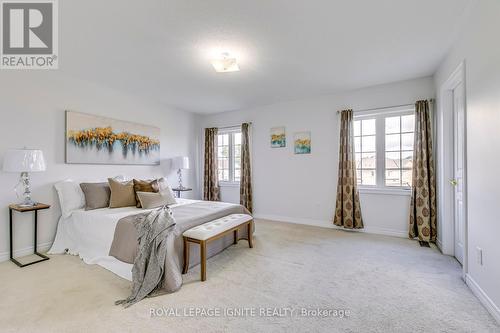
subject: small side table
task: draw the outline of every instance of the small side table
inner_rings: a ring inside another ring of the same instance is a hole
[[[49,257],[37,252],[37,238],[38,210],[44,210],[50,208],[50,205],[39,203],[37,205],[30,207],[26,207],[20,206],[15,204],[9,205],[9,220],[10,242],[10,260],[20,267],[24,267],[30,265],[43,261],[49,260]],[[16,211],[20,213],[29,212],[34,212],[34,254],[42,258],[28,263],[23,264],[16,260],[13,256],[13,211]]]
[[[193,191],[192,190],[192,188],[173,188],[171,189],[175,192],[177,192],[177,198],[181,198],[181,192]]]

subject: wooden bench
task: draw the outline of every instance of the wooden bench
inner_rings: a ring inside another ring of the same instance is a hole
[[[190,229],[183,233],[184,249],[184,259],[183,274],[187,273],[189,266],[189,243],[196,243],[200,245],[201,282],[206,280],[206,244],[211,241],[222,237],[232,232],[234,235],[234,244],[237,244],[238,240],[238,229],[246,224],[248,235],[248,243],[250,248],[253,248],[252,238],[253,222],[253,216],[246,214],[233,214],[217,219]]]

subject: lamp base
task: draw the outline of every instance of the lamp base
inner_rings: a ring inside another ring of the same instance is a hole
[[[32,207],[37,205],[38,203],[34,201],[30,198],[26,198],[24,201],[18,204],[19,207]]]
[[[182,183],[182,169],[178,169],[177,173],[178,175],[178,188],[182,190],[183,188],[184,190],[184,187]]]
[[[27,172],[22,172],[20,178],[20,184],[24,187],[24,191],[22,195],[23,197],[23,201],[17,205],[20,207],[32,207],[37,205],[37,202],[33,201],[31,198],[31,190],[29,173]]]

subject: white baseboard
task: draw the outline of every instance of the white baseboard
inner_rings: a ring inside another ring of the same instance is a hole
[[[326,228],[339,229],[343,229],[333,224],[332,221],[326,220],[319,220],[303,218],[297,218],[282,216],[262,214],[254,214],[254,218],[290,223],[299,224],[322,227]],[[365,229],[352,229],[352,231],[391,236],[404,238],[408,238],[408,232],[406,231],[384,228],[365,226]]]
[[[365,228],[358,231],[373,234],[385,235],[390,236],[402,238],[409,239],[408,231],[406,229],[405,231],[393,229],[365,226]]]
[[[334,228],[335,226],[331,223],[328,221],[303,218],[295,218],[275,215],[259,214],[253,214],[254,218],[261,219],[290,223],[307,225],[323,227],[328,228]]]
[[[480,301],[485,307],[488,311],[495,319],[500,324],[500,309],[488,296],[477,283],[469,274],[466,274],[466,283],[469,287],[473,293]]]
[[[440,239],[438,237],[436,240],[436,245],[441,252],[442,254],[443,252],[442,247],[442,243]]]
[[[21,248],[23,249],[14,250],[14,254],[13,252],[14,257],[21,257],[33,254],[34,250],[34,246],[29,246],[31,247]],[[48,242],[46,243],[38,244],[37,248],[38,252],[45,252],[49,250],[52,244],[52,242]],[[0,253],[0,262],[6,261],[10,259],[9,252],[2,252],[4,253]]]

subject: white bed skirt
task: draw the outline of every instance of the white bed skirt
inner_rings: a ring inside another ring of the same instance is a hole
[[[132,280],[132,264],[128,264],[108,255],[113,240],[115,227],[119,220],[124,217],[133,214],[137,214],[148,210],[141,209],[135,207],[113,208],[105,208],[88,211],[82,210],[75,211],[67,218],[61,217],[58,224],[56,236],[53,244],[48,254],[65,254],[78,255],[86,264],[96,264],[104,268],[109,270],[119,276],[130,281]],[[177,199],[178,203],[172,207],[198,202],[197,200],[181,199]]]

